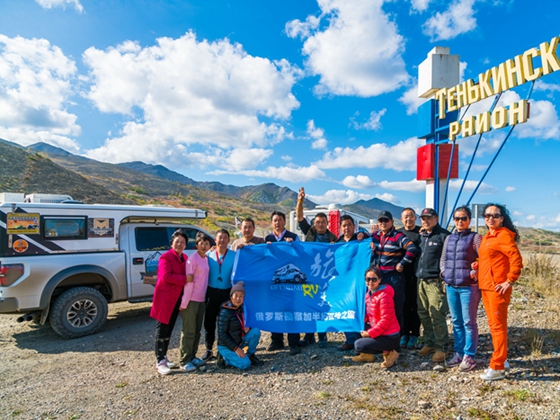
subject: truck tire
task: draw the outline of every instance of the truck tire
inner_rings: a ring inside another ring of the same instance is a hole
[[[96,333],[104,324],[107,318],[108,310],[108,305],[104,296],[98,291],[92,288],[86,287],[77,287],[66,291],[58,297],[52,306],[49,317],[51,325],[55,332],[61,336],[67,338],[76,338]]]

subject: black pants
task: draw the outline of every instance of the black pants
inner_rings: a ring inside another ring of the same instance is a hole
[[[379,354],[385,351],[397,350],[399,348],[400,334],[388,335],[390,336],[384,335],[373,338],[368,337],[356,340],[355,345],[355,350],[360,353],[373,354]]]
[[[155,352],[158,363],[164,359],[167,353],[169,343],[173,328],[175,324],[179,313],[179,309],[182,297],[182,292],[181,295],[177,301],[171,315],[169,323],[165,324],[158,321],[156,325]]]
[[[412,273],[405,273],[405,298],[403,310],[404,322],[403,328],[401,330],[401,336],[408,335],[419,337],[420,333],[420,328],[421,322],[418,313],[418,306],[417,302],[418,288],[416,276]]]
[[[382,275],[381,284],[387,284],[391,286],[394,290],[394,304],[395,314],[398,320],[401,330],[403,329],[404,321],[403,310],[405,299],[405,279],[403,273],[394,270],[389,272],[383,272]]]
[[[290,347],[297,346],[299,345],[300,335],[301,334],[295,333],[289,333],[287,334],[288,338],[288,343]],[[284,341],[284,338],[283,333],[271,333],[271,341],[274,343],[278,343],[283,345]]]
[[[206,296],[206,308],[204,317],[205,341],[206,349],[211,350],[213,347],[215,339],[216,327],[217,320],[222,304],[230,299],[230,294],[231,288],[225,289],[221,289],[210,287],[208,286]]]

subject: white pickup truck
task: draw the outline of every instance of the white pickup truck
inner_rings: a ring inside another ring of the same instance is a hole
[[[188,224],[190,220],[206,218],[204,210],[155,206],[106,205],[100,204],[89,205],[76,202],[70,197],[44,194],[29,196],[11,193],[0,193],[0,313],[22,313],[18,321],[34,321],[43,325],[49,319],[51,327],[60,335],[67,338],[79,337],[97,332],[107,320],[108,302],[126,301],[133,302],[148,301],[152,299],[159,255],[170,248],[170,238],[175,229],[182,228],[189,237],[186,254],[194,252],[196,234],[202,229]]]

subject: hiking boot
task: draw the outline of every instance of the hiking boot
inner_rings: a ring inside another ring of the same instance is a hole
[[[368,363],[374,362],[375,356],[372,354],[361,353],[359,355],[352,357],[352,361],[358,363],[363,363],[370,362]]]
[[[463,372],[467,372],[472,370],[476,368],[476,364],[475,360],[471,357],[467,355],[465,355],[462,361],[459,366],[459,370]]]
[[[297,354],[301,353],[301,349],[299,345],[294,345],[296,346],[290,346],[289,354],[293,356],[293,355],[297,355]]]
[[[225,369],[227,366],[225,361],[221,354],[218,351],[216,362],[217,367],[221,369]]]
[[[318,347],[321,348],[326,348],[327,344],[327,340],[325,336],[325,339],[319,339],[318,343]]]
[[[336,348],[340,351],[345,351],[352,350],[354,349],[354,345],[347,342],[346,342]]]
[[[265,363],[259,359],[256,355],[253,354],[248,356],[250,361],[251,361],[251,364],[256,367],[262,366]]]
[[[432,358],[432,361],[437,363],[441,363],[445,361],[445,353],[441,351],[437,350],[434,354]]]
[[[409,341],[408,339],[407,347],[408,349],[413,350],[415,349],[418,342],[418,337],[414,336],[410,336]]]
[[[491,381],[504,379],[506,377],[505,372],[505,370],[493,370],[492,368],[488,368],[484,373],[480,375],[480,378],[486,381]]]
[[[161,375],[166,375],[171,373],[171,369],[167,366],[167,363],[165,359],[163,359],[156,365],[158,373]]]
[[[422,356],[427,356],[435,352],[435,347],[430,347],[425,345],[418,351],[418,355],[424,357]]]
[[[388,368],[392,367],[399,357],[399,355],[397,351],[393,350],[392,351],[386,354],[384,352],[384,357],[385,361],[381,364],[383,368]]]
[[[198,358],[194,358],[191,362],[196,368],[200,367],[206,364],[206,362],[205,361]]]
[[[451,360],[448,361],[447,364],[448,367],[453,367],[457,366],[461,364],[463,360],[463,357],[461,356],[456,352],[455,351],[454,355]]]
[[[201,360],[205,361],[209,360],[214,357],[211,349],[207,349],[203,356],[202,355]]]
[[[408,335],[402,335],[400,341],[400,347],[403,348],[407,348],[408,342],[410,338]]]
[[[279,350],[284,348],[284,344],[280,342],[274,342],[274,341],[267,347],[267,351],[271,352],[272,351]]]

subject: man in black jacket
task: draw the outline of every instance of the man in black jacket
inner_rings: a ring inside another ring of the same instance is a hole
[[[238,282],[231,289],[231,298],[228,302],[224,303],[218,317],[218,366],[221,367],[228,365],[244,370],[252,365],[259,366],[263,364],[254,354],[260,339],[261,334],[259,329],[246,327],[245,324],[243,305],[245,295],[244,282]]]
[[[420,254],[417,258],[416,275],[418,279],[418,313],[424,329],[424,346],[417,352],[421,356],[427,356],[433,353],[432,361],[439,363],[445,361],[445,353],[448,343],[448,333],[446,321],[446,316],[449,310],[444,283],[440,275],[440,261],[445,239],[451,233],[439,225],[439,218],[434,209],[426,208],[421,211],[422,228],[420,232]]]

